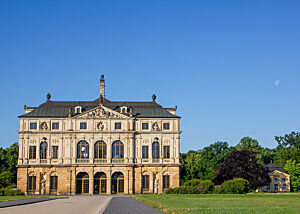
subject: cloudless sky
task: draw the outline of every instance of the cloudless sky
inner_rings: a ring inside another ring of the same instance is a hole
[[[177,114],[181,117],[181,151],[197,150],[217,141],[226,141],[231,145],[236,145],[242,137],[249,136],[258,140],[261,145],[273,148],[277,145],[273,136],[283,135],[292,131],[299,131],[300,125],[300,83],[300,1],[254,0],[221,1],[157,0],[84,1],[66,0],[9,1],[1,0],[0,5],[0,104],[1,116],[0,129],[1,137],[0,146],[7,147],[18,140],[18,116],[24,113],[23,105],[37,106],[46,100],[46,94],[50,92],[53,100],[93,100],[99,97],[99,79],[101,74],[105,74],[107,98],[113,100],[151,101],[152,93],[157,94],[157,102],[166,107],[178,106]]]

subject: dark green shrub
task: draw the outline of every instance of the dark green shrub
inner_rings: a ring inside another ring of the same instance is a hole
[[[246,180],[242,178],[234,178],[236,179],[225,181],[226,182],[222,183],[220,193],[229,194],[241,194],[248,193],[250,189],[250,183]]]
[[[12,184],[8,186],[7,185],[6,189],[17,188],[17,185],[16,184]]]
[[[212,193],[214,189],[214,183],[212,181],[208,180],[193,179],[193,180],[188,181],[183,184],[183,186],[189,186],[199,188],[201,189],[201,193],[203,194]]]
[[[218,185],[214,187],[213,194],[221,194],[222,192],[221,185]]]
[[[14,196],[19,195],[23,195],[25,194],[18,189],[10,189],[4,188],[6,189],[0,189],[0,196]]]
[[[181,187],[171,188],[165,191],[165,194],[200,194],[204,192],[203,190],[204,189],[200,187],[184,186],[179,186]]]

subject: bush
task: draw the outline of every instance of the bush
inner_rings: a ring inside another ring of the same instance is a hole
[[[221,190],[217,190],[215,191],[220,191],[220,193],[229,194],[241,194],[248,193],[250,189],[250,183],[246,180],[242,178],[234,178],[236,179],[225,181],[221,186]]]
[[[7,189],[0,189],[0,196],[12,196],[23,195],[25,194],[18,189],[14,190],[13,189],[9,189],[5,188]]]
[[[165,194],[200,194],[204,192],[203,188],[199,187],[185,186],[179,186],[181,187],[171,188],[165,191]]]
[[[222,190],[221,185],[218,185],[214,187],[213,195],[214,194],[221,194],[222,192]]]
[[[214,189],[214,183],[212,181],[208,180],[193,179],[193,180],[188,181],[183,184],[183,186],[189,186],[197,188],[199,188],[203,189],[201,193],[205,194],[210,193],[212,193]]]
[[[18,188],[17,187],[17,185],[16,184],[12,184],[6,187],[6,189]]]

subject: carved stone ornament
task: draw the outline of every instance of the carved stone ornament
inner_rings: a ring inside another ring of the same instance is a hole
[[[40,126],[40,129],[44,131],[48,130],[48,126],[46,122],[42,122]]]
[[[153,123],[152,127],[154,131],[160,131],[160,130],[159,126],[157,122]]]
[[[99,131],[103,131],[104,130],[104,126],[103,122],[99,122],[98,124],[97,122],[97,128]]]
[[[80,116],[79,118],[121,118],[123,117],[113,112],[105,110],[104,108],[100,107],[92,111]]]

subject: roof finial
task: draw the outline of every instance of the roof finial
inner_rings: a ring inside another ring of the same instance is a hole
[[[154,93],[152,96],[153,102],[156,102],[156,95]]]
[[[101,98],[101,94],[104,99],[105,95],[105,83],[104,76],[102,73],[100,81],[100,96]]]
[[[46,96],[47,100],[47,102],[49,102],[51,98],[51,96],[49,92]]]

